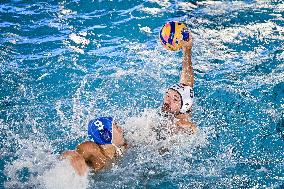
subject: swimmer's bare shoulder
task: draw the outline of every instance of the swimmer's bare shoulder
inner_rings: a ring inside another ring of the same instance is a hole
[[[76,150],[71,150],[63,152],[60,158],[61,160],[65,159],[69,159],[70,163],[78,175],[82,176],[86,174],[88,171],[88,167],[91,167],[93,171],[98,171],[104,168],[108,163],[109,162],[107,157],[106,156],[102,151],[99,145],[95,143],[90,141],[87,141],[82,143],[77,146]]]
[[[93,168],[93,170],[97,171],[103,169],[106,165],[108,163],[108,159],[102,151],[99,145],[95,143],[90,141],[86,141],[78,145],[76,149],[76,152],[82,155],[82,156],[85,160],[87,164]]]

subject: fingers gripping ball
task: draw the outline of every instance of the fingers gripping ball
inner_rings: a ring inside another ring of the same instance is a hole
[[[165,24],[160,31],[160,40],[162,44],[165,48],[169,50],[176,51],[182,48],[182,44],[181,41],[183,40],[187,41],[189,39],[190,35],[189,31],[185,24],[179,22],[173,21],[172,21]]]

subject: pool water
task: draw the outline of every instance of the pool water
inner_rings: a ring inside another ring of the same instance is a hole
[[[41,1],[5,0],[0,2],[0,123],[1,133],[0,188],[176,188],[284,188],[284,182],[284,27],[284,5],[283,1],[265,0],[222,1],[138,0],[99,0]],[[181,69],[182,53],[166,51],[159,42],[158,34],[162,25],[171,20],[186,22],[193,34],[194,42],[192,58],[195,77],[195,103],[193,109],[193,120],[200,130],[191,137],[185,134],[171,135],[165,140],[159,142],[152,128],[159,127],[159,111],[165,90],[171,85],[178,82]],[[125,136],[131,146],[126,155],[104,171],[81,178],[75,175],[68,162],[58,161],[61,151],[74,149],[77,144],[87,139],[87,124],[90,119],[97,116],[113,116],[125,131]],[[157,151],[162,147],[167,147],[170,151],[162,155]]]

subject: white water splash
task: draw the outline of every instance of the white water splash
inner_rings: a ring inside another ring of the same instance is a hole
[[[147,26],[143,27],[142,28],[141,26],[140,31],[147,33],[152,33],[151,28]]]
[[[154,8],[144,7],[140,9],[142,10],[140,11],[142,11],[149,14],[156,15],[161,13],[162,11],[162,9],[158,8]]]
[[[90,42],[90,40],[85,38],[86,37],[84,37],[73,33],[69,35],[69,38],[77,44],[88,45]],[[85,36],[88,34],[84,33],[82,34]]]
[[[58,162],[54,167],[49,170],[46,171],[41,177],[43,187],[47,189],[83,189],[87,188],[88,184],[88,177],[87,175],[83,176],[78,176],[68,160],[65,160]]]

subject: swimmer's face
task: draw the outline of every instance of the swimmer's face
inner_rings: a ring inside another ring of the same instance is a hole
[[[181,104],[181,98],[180,94],[176,91],[171,89],[168,89],[165,95],[163,104],[162,109],[163,112],[166,112],[176,114],[180,112]]]
[[[114,122],[112,126],[113,140],[112,139],[113,144],[115,144],[117,146],[121,146],[125,144],[125,140],[123,136],[123,133],[122,128],[117,125],[118,124]]]

